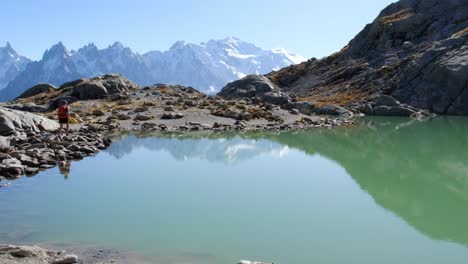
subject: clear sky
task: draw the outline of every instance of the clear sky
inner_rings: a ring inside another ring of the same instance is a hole
[[[61,40],[69,49],[76,49],[93,41],[100,49],[118,41],[138,52],[143,53],[152,50],[167,50],[177,40],[198,43],[213,39],[220,39],[230,36],[234,36],[246,41],[252,42],[263,48],[286,48],[305,57],[322,57],[339,50],[368,23],[375,19],[381,10],[395,0],[234,0],[228,1],[224,0],[1,0],[0,5],[0,47],[9,41],[19,53],[33,59],[39,59],[45,50]]]

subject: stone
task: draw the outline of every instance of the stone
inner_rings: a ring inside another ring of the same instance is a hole
[[[196,101],[192,100],[188,100],[183,103],[187,106],[191,107],[195,107],[199,105],[198,104]]]
[[[130,120],[131,118],[132,117],[126,114],[121,114],[116,117],[120,120],[126,121],[124,120]]]
[[[146,107],[139,107],[135,109],[134,112],[136,113],[140,113],[148,111],[148,108]]]
[[[134,120],[139,121],[147,121],[152,119],[152,117],[147,115],[143,115],[139,114],[141,115],[137,115]]]
[[[174,107],[172,106],[165,106],[164,109],[164,111],[168,112],[172,112],[175,111]]]
[[[92,114],[99,117],[100,116],[104,116],[105,114],[105,112],[104,111],[100,109],[97,109],[93,111]]]
[[[223,117],[235,119],[239,119],[240,115],[240,113],[239,112],[234,110],[229,109],[224,112]]]
[[[173,113],[164,113],[161,118],[161,119],[165,120],[176,119],[180,119],[184,117],[184,115],[180,113],[176,113],[172,112]]]
[[[290,113],[294,115],[299,115],[300,113],[300,111],[296,109],[292,109],[291,111],[290,109]]]
[[[262,101],[270,104],[277,105],[285,105],[291,102],[291,100],[289,96],[284,93],[280,92],[267,92],[269,93],[265,93],[261,98]]]
[[[5,151],[10,148],[10,139],[6,137],[2,136],[0,136],[0,151]]]
[[[52,264],[71,264],[76,263],[78,262],[78,258],[77,256],[73,254],[69,254],[59,258],[53,261]]]

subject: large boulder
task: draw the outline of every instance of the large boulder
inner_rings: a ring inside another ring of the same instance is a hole
[[[24,92],[19,96],[15,99],[21,99],[30,97],[43,93],[52,91],[56,89],[56,87],[50,84],[40,84],[30,88]]]
[[[282,92],[279,87],[272,83],[267,77],[260,75],[250,75],[237,81],[230,83],[224,87],[219,94],[217,95],[226,99],[236,99],[258,97],[269,103],[274,104],[280,105],[288,103],[290,100],[289,96]]]
[[[20,132],[27,131],[33,131],[37,132],[46,131],[56,131],[59,127],[58,123],[52,120],[30,113],[14,110],[2,107],[0,107],[0,135],[5,136],[13,135],[16,131]]]
[[[71,90],[70,96],[78,98],[80,100],[85,100],[102,99],[110,95],[119,94],[126,92],[130,90],[139,88],[139,86],[125,78],[120,75],[114,74],[109,74],[101,77],[97,77],[89,80],[90,81],[83,80],[79,80],[75,86],[69,86]],[[66,85],[74,84],[72,83]]]

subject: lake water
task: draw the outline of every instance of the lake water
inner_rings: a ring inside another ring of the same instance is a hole
[[[97,245],[131,250],[152,259],[153,263],[176,264],[232,264],[241,259],[268,261],[280,264],[328,263],[391,264],[435,263],[468,264],[468,118],[439,118],[423,122],[397,118],[391,119],[363,119],[360,126],[327,130],[275,133],[230,134],[150,137],[123,136],[107,150],[94,157],[72,163],[68,176],[64,177],[57,168],[33,177],[12,181],[10,187],[0,188],[0,243],[56,243]]]

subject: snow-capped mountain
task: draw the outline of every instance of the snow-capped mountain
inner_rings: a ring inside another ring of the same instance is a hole
[[[0,100],[11,100],[27,89],[39,83],[50,83],[57,86],[74,79],[89,77],[110,73],[118,73],[143,86],[157,83],[176,84],[194,87],[203,92],[216,92],[229,82],[239,79],[249,74],[262,74],[304,61],[305,59],[283,49],[265,50],[254,45],[232,37],[221,40],[211,40],[206,43],[192,44],[181,41],[176,42],[168,51],[153,51],[143,54],[137,53],[117,42],[107,48],[99,50],[93,43],[85,46],[76,51],[70,51],[60,42],[45,52],[40,61],[30,63],[22,73],[14,78],[0,94]]]
[[[22,72],[25,70],[27,64],[31,62],[30,60],[22,56],[18,55],[18,53],[11,47],[10,43],[7,42],[5,47],[0,47],[0,90],[6,87],[9,82],[15,78]]]

